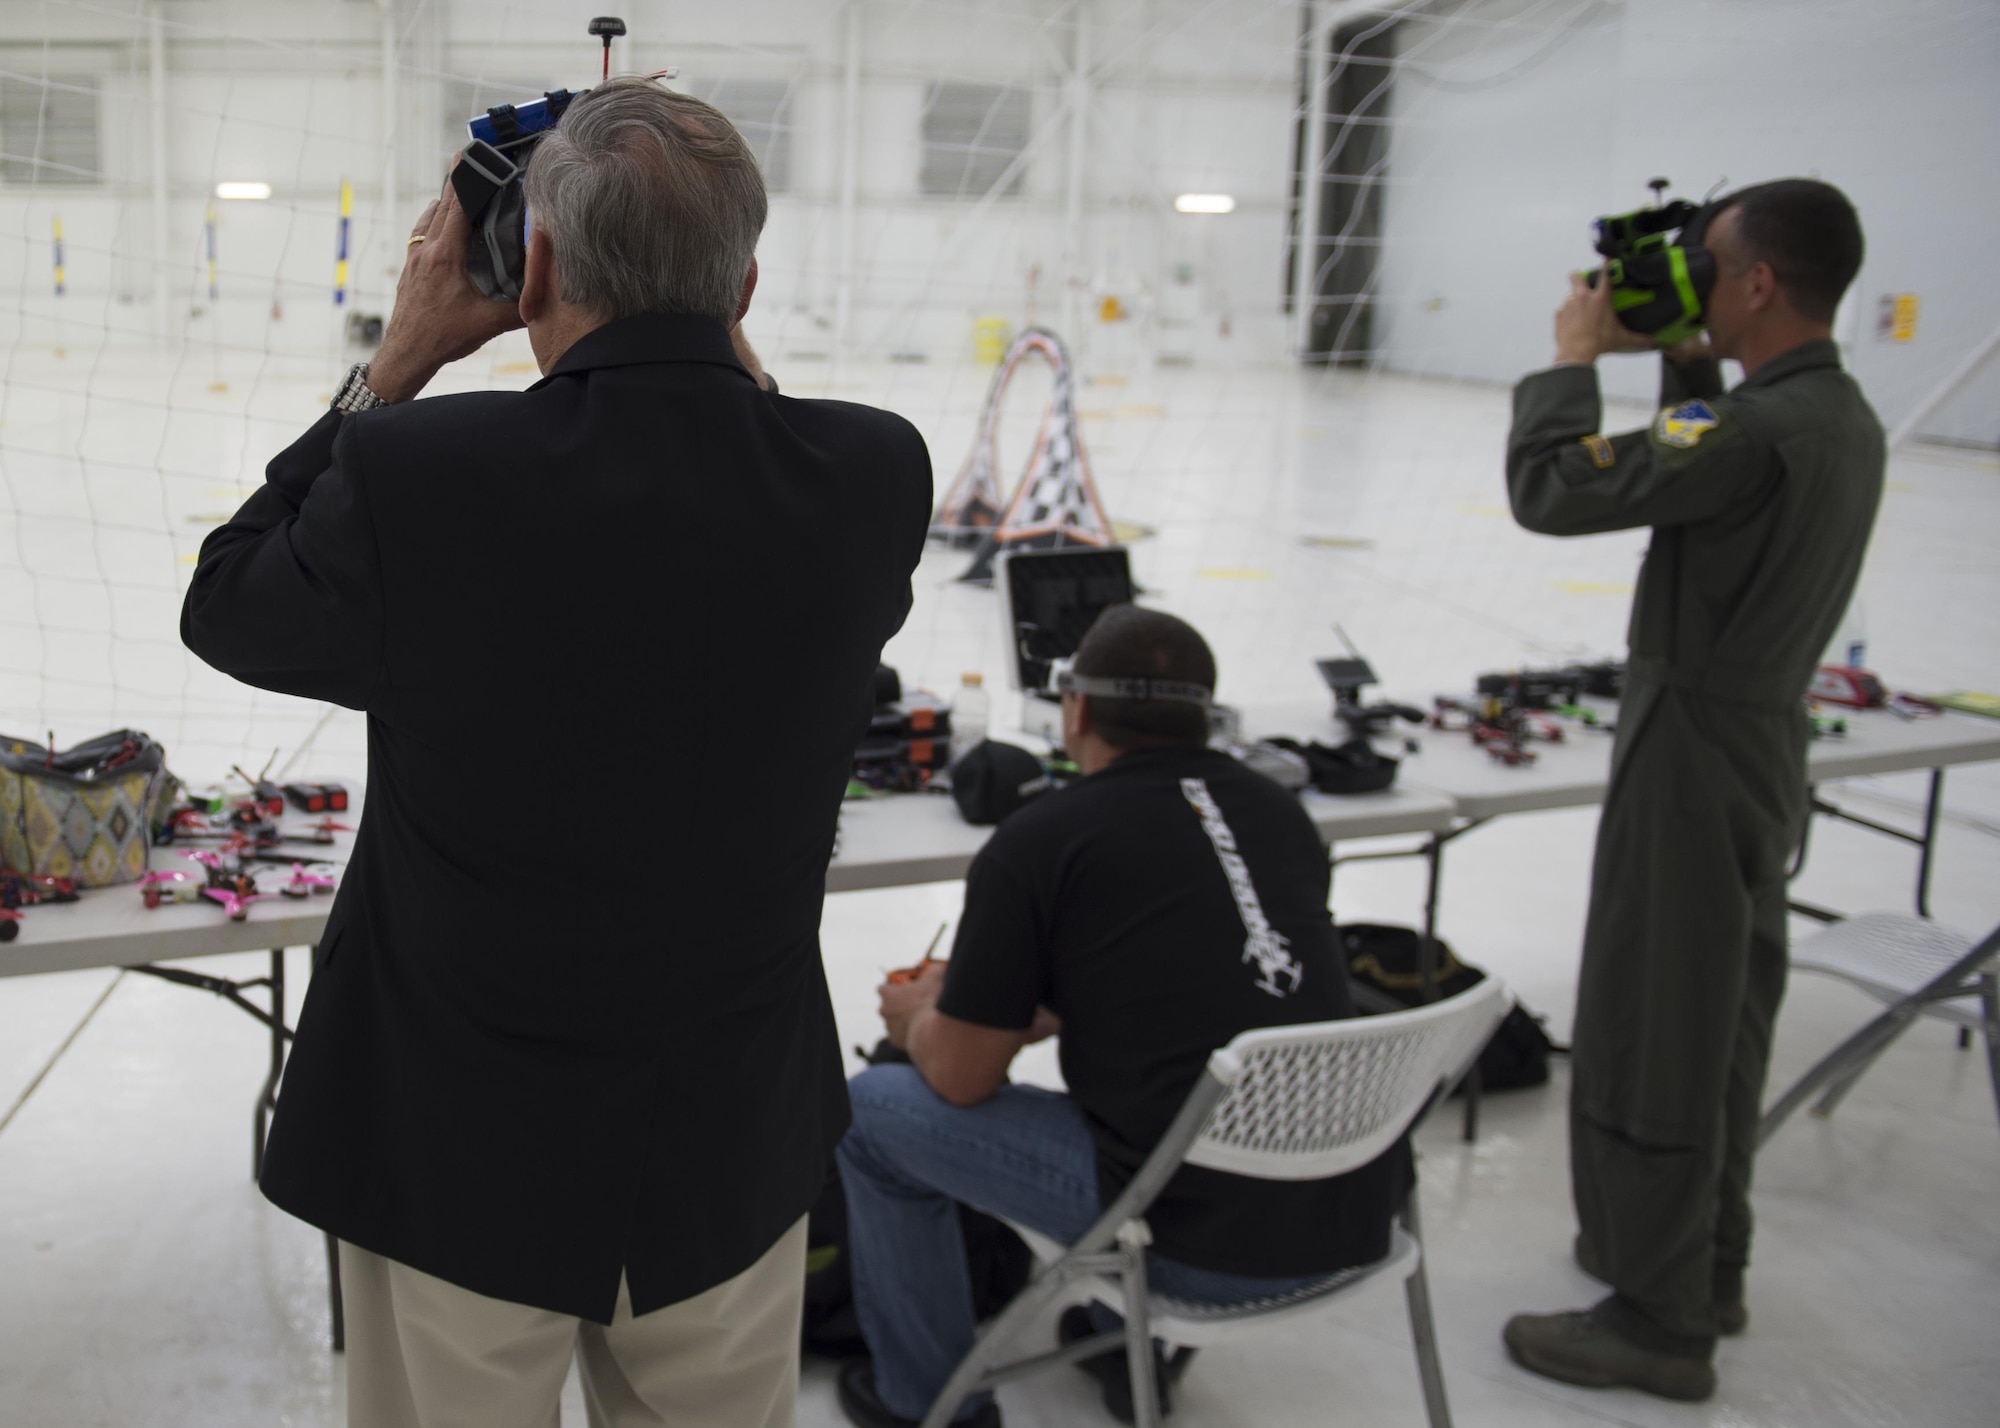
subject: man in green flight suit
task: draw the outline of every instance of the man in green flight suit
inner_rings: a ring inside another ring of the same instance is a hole
[[[1713,1394],[1715,1336],[1740,1332],[1751,1229],[1749,1183],[1768,1054],[1787,967],[1786,869],[1806,818],[1804,690],[1852,595],[1882,491],[1886,443],[1880,423],[1840,363],[1830,324],[1863,255],[1859,219],[1842,193],[1822,182],[1792,179],[1749,187],[1713,205],[1702,237],[1717,269],[1706,307],[1707,336],[1664,354],[1661,411],[1647,430],[1603,437],[1596,358],[1652,345],[1617,322],[1608,284],[1576,280],[1555,319],[1556,364],[1517,385],[1507,468],[1512,511],[1527,530],[1564,537],[1652,526],[1629,629],[1630,661],[1596,851],[1574,1030],[1571,1149],[1579,1263],[1615,1291],[1588,1311],[1514,1316],[1503,1337],[1513,1358],[1536,1373],[1585,1386],[1628,1386],[1688,1401]],[[1718,358],[1740,362],[1745,380],[1724,394]]]

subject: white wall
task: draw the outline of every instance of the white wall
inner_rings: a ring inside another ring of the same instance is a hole
[[[389,302],[408,224],[440,178],[455,117],[441,113],[450,80],[533,77],[539,87],[588,85],[599,61],[585,22],[605,4],[396,0],[396,113],[383,115],[381,10],[352,0],[165,0],[170,186],[168,261],[155,273],[151,237],[150,115],[146,27],[141,15],[53,4],[0,6],[0,69],[14,75],[100,74],[105,182],[85,189],[0,186],[0,342],[151,342],[155,282],[169,291],[169,339],[258,353],[329,351],[337,185],[346,176],[355,189],[353,281],[360,307],[378,312]],[[1296,13],[1289,0],[1086,0],[1096,42],[1082,241],[1073,273],[1064,271],[1068,141],[1061,92],[1079,7],[1066,0],[861,0],[863,49],[854,349],[861,356],[908,352],[953,359],[969,348],[974,315],[1027,319],[1029,274],[1038,270],[1038,317],[1060,323],[1068,277],[1084,310],[1109,291],[1143,317],[1167,264],[1199,265],[1210,332],[1219,354],[1277,359]],[[844,7],[835,0],[761,0],[727,7],[684,0],[625,0],[615,69],[646,70],[677,64],[689,89],[721,77],[781,79],[794,85],[792,190],[774,197],[752,337],[784,356],[831,353],[838,266],[840,129]],[[1029,85],[1040,139],[1021,194],[986,204],[925,198],[917,191],[925,85],[947,79]],[[221,302],[207,302],[202,211],[217,179],[263,178],[277,190],[269,204],[217,204]],[[1235,192],[1242,207],[1224,220],[1173,214],[1173,194],[1191,188]],[[69,292],[59,303],[50,291],[49,217],[59,210],[68,236]],[[398,213],[382,213],[384,174],[392,151],[400,174]]]
[[[2000,285],[1983,250],[2000,226],[2000,6],[1963,0],[1438,0],[1402,28],[1378,335],[1389,368],[1505,382],[1546,360],[1548,319],[1567,269],[1590,261],[1588,220],[1643,201],[1645,179],[1664,172],[1689,193],[1789,173],[1820,174],[1853,194],[1870,235],[1852,364],[1892,424],[2000,321]],[[1201,290],[1203,361],[1282,361],[1284,265],[1300,11],[1285,0],[858,0],[864,30],[853,353],[963,357],[978,314],[1028,320],[1032,274],[1037,318],[1062,326],[1089,360],[1143,349],[1152,298],[1178,263],[1193,264]],[[163,0],[168,74],[169,256],[156,274],[151,239],[149,82],[143,12],[58,3],[0,5],[0,70],[15,75],[95,74],[101,87],[104,183],[81,189],[0,187],[0,343],[153,344],[155,284],[168,292],[168,345],[339,358],[331,290],[338,181],[355,185],[353,305],[376,312],[388,305],[408,223],[438,180],[458,118],[444,113],[450,81],[485,78],[586,85],[597,65],[584,25],[605,0],[395,0],[396,113],[383,114],[381,9],[357,0]],[[782,359],[833,353],[844,7],[836,0],[628,0],[618,69],[680,65],[688,88],[724,77],[782,79],[794,85],[792,191],[774,197],[752,337]],[[1021,195],[982,205],[917,193],[924,86],[944,78],[1029,85],[1038,140]],[[1079,14],[1091,18],[1095,64],[1080,249],[1066,270],[1064,78]],[[2000,362],[1928,423],[1932,434],[2000,443]],[[270,204],[218,204],[221,302],[209,304],[202,254],[204,204],[218,178],[264,178],[277,188]],[[1877,298],[1908,290],[1924,304],[1915,342],[1887,344],[1872,335]],[[1226,219],[1175,215],[1170,198],[1186,190],[1231,192],[1240,206]],[[67,231],[69,294],[50,292],[49,222],[59,210]],[[1109,293],[1138,318],[1114,330],[1088,317]],[[1614,368],[1613,390],[1644,396],[1643,362]],[[382,212],[391,156],[400,178],[397,213]],[[1344,0],[1344,17],[1386,8]]]
[[[2000,279],[1989,256],[2000,207],[2000,7],[1951,0],[1629,0],[1582,9],[1564,34],[1545,5],[1489,0],[1450,7],[1402,30],[1382,294],[1385,366],[1503,382],[1547,361],[1549,320],[1568,269],[1591,263],[1589,220],[1645,202],[1647,179],[1669,175],[1683,194],[1796,174],[1835,182],[1858,204],[1869,252],[1853,294],[1859,320],[1848,360],[1886,423],[1894,425],[2000,322]],[[2000,446],[2000,362],[1994,364],[1925,426],[1925,433]],[[1876,338],[1873,321],[1881,294],[1915,291],[1923,304],[1915,340],[1903,345]],[[1624,395],[1649,396],[1650,363],[1615,363],[1607,385]]]

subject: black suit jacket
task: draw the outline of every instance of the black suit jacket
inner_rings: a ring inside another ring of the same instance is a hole
[[[592,331],[528,392],[450,395],[319,422],[268,466],[268,483],[205,543],[183,613],[183,640],[209,664],[257,686],[365,709],[370,729],[366,812],[319,951],[270,1136],[262,1189],[278,1205],[345,1240],[481,1293],[608,1323],[623,1270],[636,1314],[697,1294],[750,1266],[813,1201],[849,1112],[816,937],[837,813],[882,645],[904,620],[930,508],[930,466],[921,437],[900,417],[854,404],[788,399],[757,388],[711,320],[648,314]]]

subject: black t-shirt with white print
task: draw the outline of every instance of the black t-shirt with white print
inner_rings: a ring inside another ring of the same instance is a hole
[[[1127,754],[1099,773],[1027,806],[998,828],[969,871],[963,915],[938,1006],[954,1018],[996,1028],[1025,1028],[1040,1004],[1061,1017],[1060,1064],[1096,1140],[1099,1198],[1108,1205],[1155,1145],[1197,1080],[1210,1052],[1247,1029],[1346,1018],[1353,1006],[1328,909],[1330,865],[1310,821],[1291,794],[1219,751],[1173,750]],[[1224,1273],[1273,1278],[1325,1272],[1380,1258],[1411,1173],[1407,1141],[1400,1141],[1376,1161],[1344,1177],[1304,1182],[1258,1180],[1184,1166],[1147,1214],[1157,1251],[1176,1261]]]

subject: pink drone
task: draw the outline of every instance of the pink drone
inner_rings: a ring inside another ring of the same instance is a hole
[[[309,867],[295,862],[290,879],[280,889],[281,894],[289,898],[303,899],[313,895],[329,895],[335,890],[335,879],[325,863]]]

